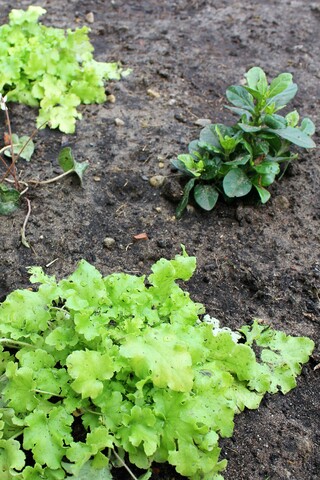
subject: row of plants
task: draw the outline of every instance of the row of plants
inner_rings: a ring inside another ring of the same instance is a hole
[[[168,462],[182,475],[194,480],[221,480],[227,461],[220,458],[219,438],[232,436],[235,415],[247,408],[257,409],[265,393],[288,392],[296,385],[296,378],[315,347],[309,338],[289,336],[256,320],[236,331],[220,327],[218,321],[205,314],[204,305],[193,302],[188,293],[178,285],[177,280],[188,281],[196,266],[196,258],[188,256],[183,247],[183,252],[172,260],[161,259],[152,268],[152,273],[148,278],[119,273],[104,277],[91,265],[82,260],[73,275],[59,281],[46,275],[40,267],[30,267],[31,282],[39,286],[12,292],[0,305],[0,477],[6,480],[112,479],[114,467],[124,466],[133,478],[137,478],[130,468],[131,464],[144,471],[138,479],[150,479],[152,462]],[[32,185],[48,184],[74,172],[78,176],[81,184],[88,162],[76,163],[70,148],[61,149],[58,160],[63,172],[55,178],[42,180],[20,179],[16,172],[19,158],[30,161],[34,148],[33,139],[38,129],[29,137],[12,133],[7,102],[14,101],[40,108],[36,128],[48,126],[66,133],[74,133],[79,104],[105,102],[104,82],[127,74],[118,63],[109,64],[94,61],[86,27],[72,31],[46,27],[37,21],[46,11],[40,7],[29,7],[27,11],[13,10],[9,16],[9,24],[0,27],[0,101],[8,130],[0,156],[5,172],[0,182],[0,215],[12,214],[24,198],[28,210],[22,231],[22,244],[29,246],[24,230],[31,210],[27,192]],[[307,117],[300,122],[296,110],[282,117],[277,113],[295,96],[297,87],[289,73],[281,74],[269,84],[262,69],[254,66],[246,75],[246,85],[229,87],[227,94],[231,110],[241,118],[231,127],[219,124],[209,125],[201,131],[200,138],[189,145],[189,153],[179,156],[172,164],[189,178],[176,216],[182,216],[192,190],[197,204],[206,210],[213,209],[220,193],[227,198],[242,197],[255,188],[264,204],[270,197],[267,187],[281,174],[281,167],[298,157],[290,151],[292,144],[305,148],[313,148],[314,124]]]

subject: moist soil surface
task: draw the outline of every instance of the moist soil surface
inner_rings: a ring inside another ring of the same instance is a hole
[[[76,160],[90,162],[82,189],[75,178],[67,177],[56,183],[30,188],[27,194],[33,210],[25,229],[30,249],[21,244],[20,231],[27,212],[26,203],[10,217],[1,217],[0,299],[4,298],[11,290],[30,286],[26,266],[42,265],[48,273],[61,278],[71,273],[83,257],[106,275],[118,271],[140,275],[149,273],[150,266],[161,257],[170,258],[180,252],[180,244],[184,244],[189,254],[197,257],[197,271],[185,287],[195,301],[202,302],[210,315],[218,318],[223,326],[237,328],[257,317],[289,334],[310,336],[316,343],[314,354],[299,378],[297,388],[284,396],[280,394],[266,397],[257,411],[247,411],[236,417],[233,438],[221,441],[221,457],[229,460],[225,480],[271,479],[315,480],[320,478],[320,458],[319,371],[313,368],[320,362],[319,341],[319,294],[320,262],[319,255],[320,181],[319,150],[299,151],[299,160],[290,167],[283,179],[270,188],[271,200],[263,206],[253,199],[226,204],[221,200],[212,212],[201,211],[191,203],[181,220],[175,220],[175,202],[181,194],[181,179],[170,169],[170,161],[181,153],[186,153],[188,142],[197,138],[200,130],[198,119],[209,119],[215,123],[235,123],[235,118],[224,108],[226,87],[243,81],[245,72],[252,66],[262,66],[270,79],[284,71],[292,72],[300,90],[290,106],[316,122],[319,110],[320,47],[318,35],[320,27],[320,3],[303,0],[238,1],[228,0],[114,0],[110,1],[38,0],[37,4],[48,10],[42,21],[49,26],[72,28],[87,25],[91,28],[90,38],[95,48],[95,58],[101,61],[118,61],[132,69],[131,75],[122,81],[107,83],[107,93],[115,96],[116,102],[80,107],[84,120],[78,121],[75,135],[65,135],[47,128],[37,134],[36,151],[30,164],[19,162],[19,178],[47,179],[61,173],[56,157],[62,146],[71,145]],[[34,128],[37,110],[20,105],[9,105],[14,133],[28,135]],[[168,465],[156,465],[152,478],[161,480],[182,478]],[[0,23],[6,23],[10,8],[26,8],[32,1],[4,2],[0,6]],[[166,183],[160,188],[152,186],[149,179],[157,175]],[[131,477],[124,471],[118,471],[115,476],[124,480]],[[147,240],[135,241],[133,236],[147,233]]]

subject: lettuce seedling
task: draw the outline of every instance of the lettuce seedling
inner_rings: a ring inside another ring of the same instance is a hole
[[[217,320],[205,314],[203,305],[193,302],[188,293],[179,286],[177,280],[189,280],[196,266],[196,259],[183,252],[172,260],[161,259],[154,265],[148,278],[121,273],[114,273],[104,277],[93,266],[82,260],[74,273],[58,282],[38,267],[30,268],[31,282],[40,284],[38,289],[17,290],[9,294],[0,307],[0,470],[3,478],[63,480],[69,478],[112,479],[112,464],[126,456],[133,465],[149,471],[142,478],[149,478],[152,462],[169,462],[182,475],[192,480],[210,479],[221,480],[227,461],[220,458],[219,438],[232,436],[235,415],[247,408],[257,409],[265,393],[287,392],[296,386],[296,378],[315,346],[307,337],[293,337],[272,329],[257,321],[237,332],[220,327]]]
[[[178,206],[176,216],[180,217],[188,202],[192,190],[197,204],[206,211],[213,209],[221,192],[227,198],[244,197],[254,188],[258,193],[263,204],[270,199],[270,193],[267,189],[280,173],[281,162],[286,164],[297,158],[297,154],[289,152],[292,145],[307,149],[317,146],[311,138],[315,131],[315,126],[309,118],[304,118],[299,125],[299,114],[295,109],[284,116],[278,114],[296,94],[298,86],[293,82],[291,73],[282,73],[268,84],[265,72],[259,67],[254,67],[245,74],[246,84],[242,86],[230,86],[225,93],[232,106],[225,106],[240,117],[235,125],[212,124],[205,127],[200,133],[199,139],[189,143],[189,153],[180,155],[171,164],[185,175],[191,177],[185,186],[183,198]]]
[[[85,26],[74,31],[44,26],[37,21],[47,11],[40,6],[29,6],[27,11],[13,9],[9,15],[9,23],[0,27],[0,90],[11,101],[22,103],[34,107],[39,107],[39,115],[37,121],[38,129],[48,124],[52,128],[57,128],[66,133],[74,133],[76,120],[82,117],[77,108],[80,104],[103,103],[106,99],[104,84],[106,80],[117,80],[130,72],[122,69],[117,62],[109,63],[94,61],[92,53],[94,49],[88,37],[89,29]]]

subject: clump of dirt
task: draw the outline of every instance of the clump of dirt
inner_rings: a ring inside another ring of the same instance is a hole
[[[225,90],[230,84],[238,84],[250,66],[261,66],[271,78],[284,71],[291,72],[300,89],[292,105],[316,123],[319,103],[320,44],[316,42],[320,19],[320,9],[316,2],[274,0],[267,2],[249,0],[244,4],[235,0],[163,0],[115,0],[108,2],[101,0],[43,0],[37,3],[47,9],[44,24],[65,28],[89,25],[97,59],[101,61],[119,61],[134,70],[126,80],[107,85],[107,92],[115,97],[116,102],[82,107],[83,120],[77,124],[76,135],[68,136],[47,129],[40,132],[36,139],[36,152],[30,164],[19,162],[20,178],[49,178],[58,172],[57,155],[62,145],[71,145],[77,161],[90,161],[82,189],[74,178],[65,178],[59,183],[33,188],[28,193],[33,208],[26,232],[32,249],[21,246],[20,231],[26,212],[23,207],[11,217],[1,217],[0,299],[14,289],[28,286],[27,265],[41,265],[60,278],[71,273],[80,259],[85,258],[105,274],[121,271],[137,274],[149,273],[150,264],[162,257],[170,258],[180,251],[180,243],[184,244],[189,254],[197,255],[198,269],[187,287],[193,299],[204,304],[208,313],[220,319],[223,325],[236,328],[258,316],[285,333],[310,336],[317,344],[314,354],[298,381],[298,387],[287,395],[267,396],[258,411],[246,411],[237,418],[233,437],[222,442],[222,457],[229,461],[225,479],[315,480],[319,478],[319,371],[313,368],[320,362],[319,339],[319,294],[320,262],[319,258],[320,174],[318,150],[300,153],[300,157],[282,181],[271,187],[272,199],[264,207],[253,202],[219,203],[212,213],[201,212],[192,205],[179,222],[174,217],[175,205],[167,196],[179,198],[180,180],[171,172],[170,160],[186,150],[189,141],[198,137],[200,128],[196,120],[207,118],[214,122],[233,123],[234,119],[223,106]],[[24,106],[10,104],[13,132],[29,135],[35,126],[36,111]],[[31,2],[24,0],[0,4],[0,20],[4,23],[11,8],[26,8]],[[169,467],[156,465],[152,478],[161,480],[182,478]],[[164,189],[150,185],[150,178],[156,176],[171,180]],[[148,240],[134,241],[133,236],[146,232]],[[130,478],[121,470],[119,479]]]

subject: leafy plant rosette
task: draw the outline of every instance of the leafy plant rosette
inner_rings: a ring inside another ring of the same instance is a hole
[[[59,28],[47,27],[38,23],[39,17],[47,12],[40,6],[29,6],[26,11],[13,9],[9,15],[9,23],[0,27],[0,91],[3,95],[7,95],[8,101],[18,102],[34,107],[39,107],[39,115],[37,119],[37,127],[42,127],[47,124],[52,128],[57,128],[66,133],[74,133],[76,120],[82,117],[76,108],[81,104],[103,103],[106,99],[104,85],[106,80],[117,80],[131,72],[123,70],[117,62],[105,63],[94,60],[92,53],[94,49],[88,37],[89,29],[85,26],[73,31],[69,29],[65,31]]]
[[[188,147],[189,153],[180,155],[172,161],[173,166],[190,178],[184,188],[184,194],[176,212],[178,219],[186,207],[192,190],[197,205],[208,211],[214,208],[220,193],[227,198],[244,197],[253,189],[257,191],[263,204],[271,198],[267,187],[271,185],[280,173],[280,165],[297,158],[297,154],[289,152],[292,145],[307,149],[317,147],[311,137],[315,131],[315,126],[309,118],[304,118],[299,125],[299,114],[295,109],[284,116],[278,114],[296,94],[298,89],[290,73],[282,73],[268,84],[265,72],[259,67],[253,67],[245,75],[247,84],[238,86],[230,86],[225,93],[232,106],[225,106],[240,117],[236,125],[213,124],[206,126],[200,133],[199,139],[191,142]]]
[[[171,260],[160,259],[152,268],[152,273],[148,278],[116,273],[104,277],[83,259],[72,275],[58,282],[38,267],[30,268],[32,283],[40,283],[38,290],[26,289],[13,291],[0,306],[1,353],[0,464],[1,479],[34,480],[52,480],[92,478],[112,479],[111,465],[115,456],[146,471],[141,478],[145,480],[151,476],[150,467],[153,462],[169,462],[182,475],[194,480],[221,480],[227,461],[219,459],[219,437],[231,437],[234,425],[234,416],[245,408],[256,409],[265,393],[287,392],[296,385],[295,378],[313,350],[313,342],[306,337],[295,338],[256,322],[235,332],[227,328],[220,328],[217,320],[204,315],[204,306],[193,301],[175,280],[189,280],[197,261],[184,252]]]

